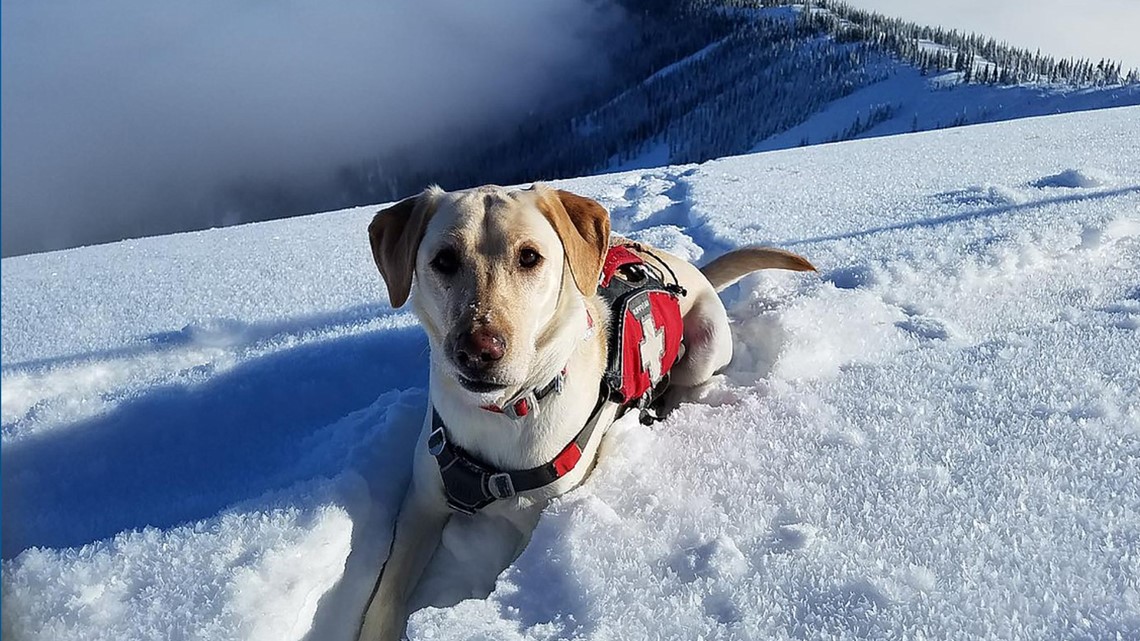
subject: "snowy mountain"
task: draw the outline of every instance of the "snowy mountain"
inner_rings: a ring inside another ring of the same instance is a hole
[[[622,421],[607,435],[602,461],[586,484],[547,509],[530,544],[488,597],[414,614],[409,629],[414,639],[821,639],[888,638],[1117,639],[1140,637],[1140,181],[1140,108],[1120,108],[822,145],[557,182],[558,186],[597,198],[612,211],[615,230],[702,262],[745,242],[773,244],[810,256],[820,274],[763,273],[726,292],[738,347],[734,361],[700,398],[652,429]],[[364,234],[375,207],[6,259],[1,263],[3,637],[25,640],[168,639],[348,639],[384,552],[425,403],[426,341],[409,313],[389,309]]]
[[[509,131],[458,136],[446,152],[404,150],[342,171],[338,188],[346,204],[393,199],[413,193],[429,181],[455,188],[488,182],[509,183],[694,162],[741,153],[1066,112],[1140,104],[1140,76],[1115,62],[1061,59],[1004,45],[979,35],[923,26],[856,9],[836,0],[818,0],[806,4],[789,0],[687,0],[659,3],[626,0],[626,26],[606,39],[615,76],[595,86],[576,83],[569,102],[531,116]]]

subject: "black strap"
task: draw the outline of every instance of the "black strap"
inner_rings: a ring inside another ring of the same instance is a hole
[[[559,470],[559,461],[572,448],[577,447],[579,457],[583,453],[596,427],[597,421],[606,401],[601,396],[582,429],[553,461],[525,470],[503,471],[478,459],[448,439],[446,427],[437,411],[432,407],[432,427],[428,441],[429,452],[434,456],[438,464],[448,505],[454,510],[471,515],[497,500],[510,498],[518,493],[540,488],[554,482],[570,471],[573,466]]]
[[[540,389],[536,388],[533,393],[536,400],[541,400],[548,396],[556,391],[560,391],[564,381],[565,373],[564,369],[560,374],[550,381],[547,385]]]
[[[538,402],[550,395],[562,391],[566,372],[564,368],[562,371],[542,388],[531,388],[528,392],[519,394],[506,402],[502,407],[496,406],[483,406],[483,409],[488,409],[495,412],[500,413],[517,420],[540,410]]]

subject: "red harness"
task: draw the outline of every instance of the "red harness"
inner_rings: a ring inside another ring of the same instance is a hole
[[[685,293],[673,277],[673,283],[666,283],[664,274],[632,251],[626,244],[610,248],[603,266],[599,294],[610,303],[611,323],[609,334],[609,360],[602,384],[609,389],[609,399],[623,406],[647,405],[657,387],[667,380],[668,373],[682,353],[683,323],[678,300]],[[664,267],[668,269],[664,262],[658,261]],[[633,247],[644,252],[638,245]]]

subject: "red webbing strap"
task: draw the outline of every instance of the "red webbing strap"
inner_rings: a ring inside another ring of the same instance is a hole
[[[623,266],[630,264],[639,264],[644,262],[643,260],[624,245],[617,245],[609,249],[602,268],[600,286],[607,287],[616,271]]]

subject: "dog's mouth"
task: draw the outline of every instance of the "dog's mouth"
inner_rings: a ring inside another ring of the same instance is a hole
[[[487,393],[499,391],[506,389],[507,385],[485,380],[470,379],[457,374],[456,379],[463,388],[474,393]]]

